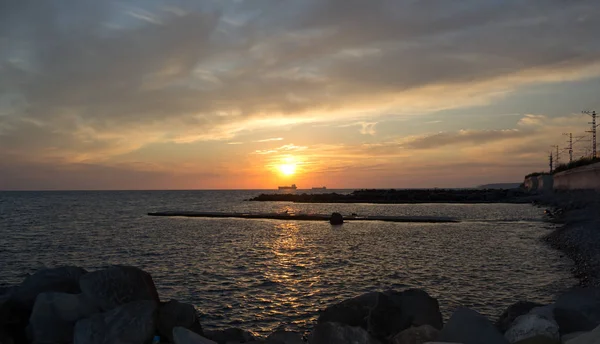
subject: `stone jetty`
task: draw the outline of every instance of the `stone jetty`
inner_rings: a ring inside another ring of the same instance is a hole
[[[471,309],[458,307],[445,323],[437,300],[421,289],[388,290],[363,294],[326,307],[320,313],[311,331],[307,333],[278,330],[263,338],[249,330],[235,328],[207,331],[201,325],[196,308],[203,305],[192,305],[173,300],[161,301],[150,274],[136,267],[124,266],[112,266],[105,269],[90,272],[78,267],[61,267],[41,270],[29,276],[18,286],[0,290],[0,344],[36,343],[41,344],[139,344],[162,343],[189,344],[228,344],[243,343],[266,344],[411,344],[434,343],[491,344],[569,344],[600,343],[600,288],[574,288],[559,296],[554,304],[544,305],[520,300],[511,306],[497,319],[491,320]]]
[[[248,201],[281,201],[301,203],[362,203],[395,204],[436,203],[530,203],[534,198],[523,189],[397,189],[368,189],[364,190],[356,190],[348,194],[334,193],[277,193],[261,194],[253,198]]]

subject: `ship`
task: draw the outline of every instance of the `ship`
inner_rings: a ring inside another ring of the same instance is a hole
[[[324,186],[320,187],[312,187],[312,190],[326,190],[326,187]]]
[[[279,186],[278,189],[281,190],[296,190],[297,188],[298,187],[294,184],[290,185],[292,186]]]

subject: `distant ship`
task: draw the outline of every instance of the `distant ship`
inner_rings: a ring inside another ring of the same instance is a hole
[[[290,185],[292,186],[278,186],[279,190],[296,190],[297,188],[298,187],[294,184]]]
[[[326,190],[326,187],[324,186],[320,187],[312,187],[312,190]]]

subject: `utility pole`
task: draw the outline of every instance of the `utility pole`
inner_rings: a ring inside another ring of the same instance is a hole
[[[557,145],[553,145],[550,147],[552,147],[556,149],[556,153],[555,164],[557,167],[559,164],[559,146]]]
[[[553,169],[553,158],[552,151],[550,151],[549,154],[549,161],[550,173],[552,173]]]
[[[563,133],[563,135],[565,135],[569,136],[569,141],[566,142],[570,145],[564,149],[568,149],[569,155],[569,163],[571,163],[573,159],[573,140],[572,133]]]
[[[596,129],[598,126],[596,123],[596,112],[594,111],[583,111],[583,113],[588,115],[592,117],[592,122],[587,123],[592,125],[592,126],[590,131],[586,131],[586,132],[590,132],[592,135],[592,158],[596,158],[597,157],[596,152],[596,147],[597,149],[596,142]]]

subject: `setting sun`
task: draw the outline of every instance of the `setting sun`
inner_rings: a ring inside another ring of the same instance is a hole
[[[296,164],[281,164],[283,165],[279,165],[278,168],[283,175],[289,176],[294,174],[296,170]]]

